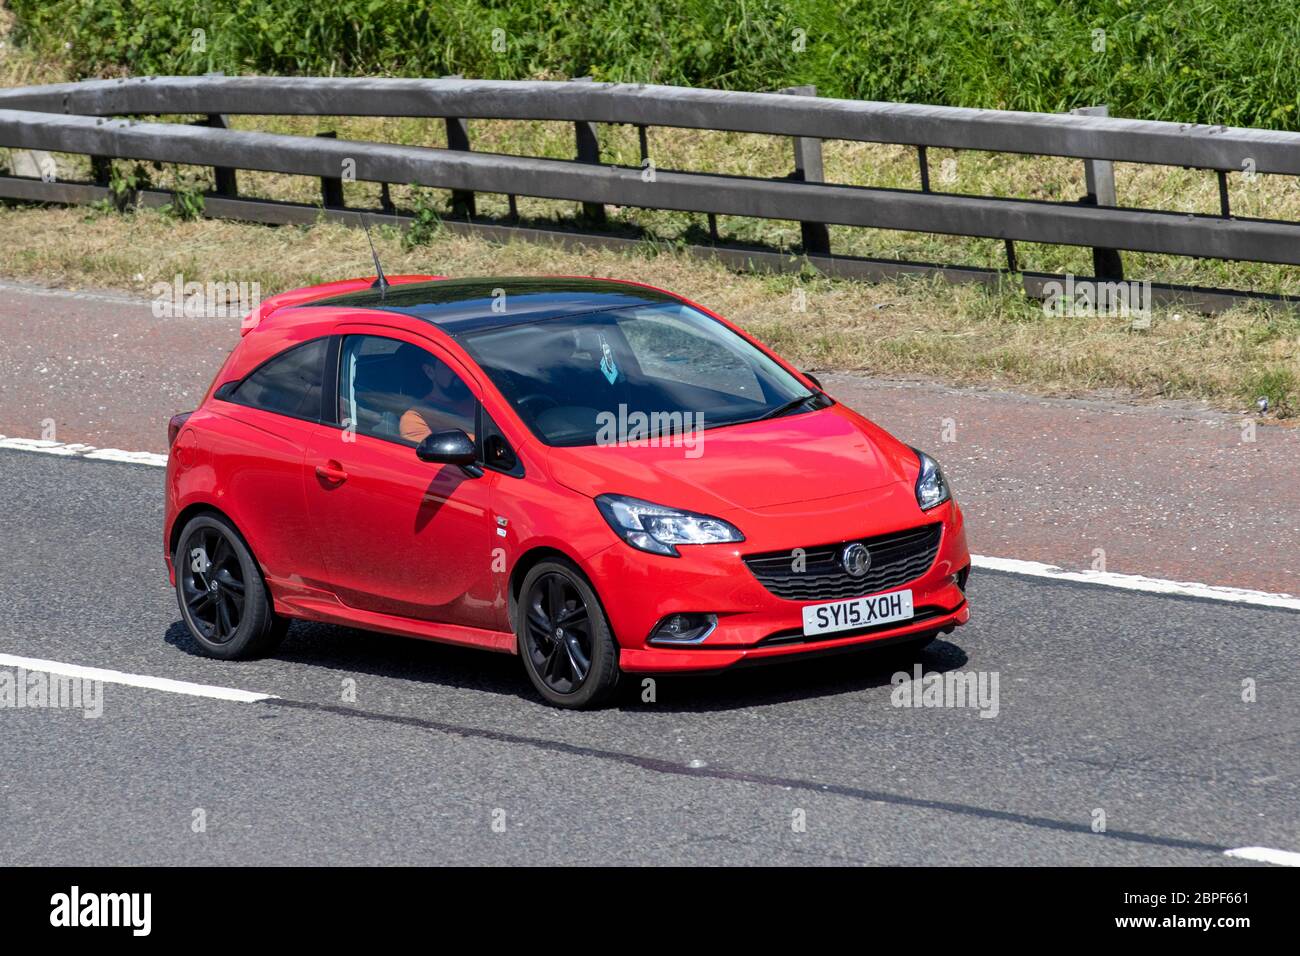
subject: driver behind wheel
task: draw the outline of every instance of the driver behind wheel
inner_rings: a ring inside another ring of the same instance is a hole
[[[473,428],[476,400],[468,388],[445,363],[436,360],[416,347],[404,345],[396,354],[400,364],[419,364],[421,385],[428,390],[401,415],[398,429],[403,439],[417,444],[434,432],[460,427],[474,440]]]

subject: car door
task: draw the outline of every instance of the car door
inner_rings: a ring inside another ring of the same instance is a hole
[[[462,467],[422,462],[415,454],[420,433],[458,427],[473,436],[477,430],[478,397],[463,370],[429,344],[394,331],[351,331],[344,327],[339,352],[336,415],[311,440],[306,460],[308,512],[313,522],[332,590],[343,603],[365,611],[475,627],[491,627],[502,588],[493,570],[494,522],[490,509],[491,490],[499,476],[490,470],[475,476]]]

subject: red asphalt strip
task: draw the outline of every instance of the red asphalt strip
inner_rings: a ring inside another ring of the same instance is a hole
[[[1300,592],[1300,429],[1259,423],[1250,442],[1246,415],[1231,415],[1185,405],[1135,405],[1114,401],[1042,399],[995,391],[877,380],[857,374],[820,374],[830,394],[941,461],[966,515],[972,552],[1044,562],[1072,569],[1103,567],[1107,571],[1289,593]],[[52,419],[55,440],[137,451],[165,452],[167,418],[196,404],[238,336],[239,319],[154,318],[149,303],[110,293],[69,295],[0,283],[0,436],[40,438]]]

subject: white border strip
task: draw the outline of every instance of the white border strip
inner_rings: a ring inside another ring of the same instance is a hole
[[[1225,856],[1291,867],[1300,867],[1300,853],[1296,852],[1279,850],[1265,847],[1244,847],[1225,851]]]
[[[1300,610],[1300,598],[1292,595],[1188,582],[1180,582],[1143,576],[1089,570],[1073,571],[1043,563],[1013,559],[972,555],[973,567],[1028,576],[1100,585],[1116,588],[1158,594],[1189,596],[1228,602]]]
[[[15,656],[0,653],[0,667],[9,667],[48,673],[71,678],[121,685],[198,697],[244,703],[251,703],[274,698],[276,695],[257,693],[242,690],[141,675],[130,674],[118,671]]]
[[[1232,603],[1300,610],[1300,598],[1294,595],[1188,582],[1181,582],[1144,576],[1087,570],[1073,571],[1044,563],[972,554],[972,565],[977,568],[1027,576],[1091,584],[1155,594],[1188,596]],[[148,452],[132,452],[115,449],[101,449],[86,444],[66,444],[55,441],[23,438],[10,438],[0,435],[0,449],[28,451],[61,456],[113,461],[163,467],[167,465],[167,456]]]
[[[42,453],[65,457],[76,457],[165,467],[168,459],[166,455],[144,452],[133,452],[110,448],[104,449],[90,445],[74,443],[65,443],[49,440],[25,438],[10,438],[0,435],[0,449],[16,450]]]

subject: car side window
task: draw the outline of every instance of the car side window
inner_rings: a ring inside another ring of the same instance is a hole
[[[313,421],[320,421],[325,360],[328,347],[328,339],[321,338],[291,348],[270,359],[243,380],[231,394],[231,399],[235,402],[270,412]]]
[[[474,438],[477,401],[468,387],[446,363],[416,345],[378,336],[354,335],[343,339],[339,366],[339,421],[345,428],[352,427],[360,434],[413,446],[433,432],[459,428]]]

